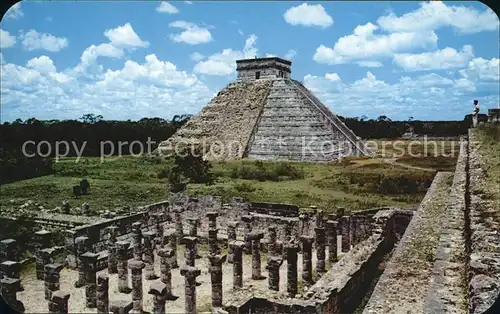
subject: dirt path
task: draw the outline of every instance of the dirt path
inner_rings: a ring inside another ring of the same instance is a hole
[[[412,169],[424,171],[428,171],[435,172],[436,170],[434,169],[421,167],[409,165],[404,163],[397,162],[395,157],[390,159],[384,159],[384,162],[392,165],[397,166],[403,167],[408,169]]]

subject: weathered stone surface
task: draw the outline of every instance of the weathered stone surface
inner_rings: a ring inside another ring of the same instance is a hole
[[[264,235],[263,233],[257,233],[253,232],[255,233],[250,233],[245,235],[245,242],[251,242],[252,262],[252,280],[261,280],[266,278],[261,274],[261,265],[260,244],[260,240],[263,239]]]
[[[96,291],[97,287],[96,283],[97,261],[98,255],[94,253],[88,252],[81,255],[82,260],[84,265],[85,279],[85,290],[86,304],[85,302],[87,308],[97,308],[97,296]]]
[[[331,264],[335,263],[338,259],[337,254],[338,250],[337,243],[337,238],[338,222],[329,219],[326,223],[327,236],[328,248],[328,259]]]
[[[166,301],[165,297],[167,288],[164,282],[155,282],[151,284],[151,285],[148,293],[152,295],[153,295],[153,313],[156,314],[164,314],[165,312],[165,301]]]
[[[148,280],[154,280],[158,278],[154,271],[154,240],[156,233],[152,231],[148,231],[143,233],[144,243],[144,252],[143,259],[146,265],[145,270],[145,279]]]
[[[312,271],[312,249],[314,238],[309,236],[301,236],[300,238],[302,245],[302,253],[303,265],[302,274],[303,286],[306,288],[312,286],[313,282]]]
[[[316,227],[315,230],[315,235],[316,251],[317,257],[316,270],[318,279],[321,277],[322,273],[326,272],[326,258],[325,243],[326,241],[325,228],[321,227]]]
[[[133,304],[132,313],[140,313],[142,314],[143,310],[143,296],[142,275],[142,271],[146,265],[143,261],[135,260],[128,264],[129,269],[131,269],[132,291],[132,298]]]
[[[297,269],[298,253],[298,245],[294,243],[287,243],[285,247],[287,263],[287,292],[289,297],[295,297],[298,291],[298,274]]]
[[[142,223],[140,222],[136,222],[132,224],[133,250],[134,259],[138,260],[142,260],[143,249],[142,246]]]
[[[110,311],[114,314],[128,314],[131,310],[133,307],[133,302],[128,300],[122,299],[118,299],[116,300],[111,300],[110,305]]]
[[[344,216],[339,219],[339,226],[341,234],[341,248],[342,252],[348,252],[350,249],[351,244],[350,241],[350,217],[348,216]]]
[[[117,235],[118,227],[114,226],[110,226],[106,228],[109,234],[109,237],[107,245],[108,245],[108,273],[111,274],[117,273],[117,265],[118,261],[117,256],[117,250],[116,246],[117,238],[116,240]]]
[[[194,267],[195,266],[196,252],[196,246],[198,239],[195,237],[184,237],[181,242],[181,243],[185,245],[185,251],[186,265]]]
[[[0,279],[0,288],[1,296],[7,305],[8,305],[13,309],[19,312],[24,312],[25,308],[23,303],[17,299],[17,293],[23,291],[23,287],[22,287],[20,279],[12,278],[4,277],[6,278]]]
[[[238,289],[242,287],[243,285],[243,265],[242,255],[243,251],[242,251],[245,245],[245,243],[241,241],[234,241],[228,244],[232,250],[233,254],[233,289]]]
[[[239,222],[235,221],[233,221],[228,223],[227,231],[228,245],[228,263],[232,263],[233,261],[233,250],[231,245],[230,244],[231,242],[236,241],[236,235],[237,237],[236,230],[239,224]]]
[[[59,290],[52,293],[51,300],[49,301],[48,310],[49,308],[49,313],[58,314],[67,314],[68,312],[68,301],[70,297],[70,294]]]
[[[63,268],[63,264],[48,264],[44,266],[45,274],[44,278],[45,288],[45,299],[50,301],[52,296],[52,293],[59,290],[60,288],[60,273]]]
[[[183,266],[181,269],[181,275],[185,277],[185,314],[196,314],[197,310],[196,289],[196,279],[201,273],[200,269],[195,267],[187,266]]]
[[[223,298],[222,275],[223,277],[222,268],[222,264],[226,261],[227,255],[209,255],[208,260],[209,258],[209,271],[211,275],[212,295],[212,309],[221,307]]]
[[[109,278],[107,274],[102,273],[98,275],[97,280],[96,294],[97,300],[97,312],[101,314],[109,314]]]
[[[118,262],[117,266],[118,276],[118,288],[119,292],[124,293],[130,293],[131,289],[128,283],[128,250],[131,243],[124,241],[116,241],[117,248],[117,252]]]
[[[283,262],[283,258],[276,256],[271,256],[273,257],[269,257],[268,264],[269,274],[269,278],[268,285],[270,290],[279,291],[279,287],[280,277],[279,269]]]

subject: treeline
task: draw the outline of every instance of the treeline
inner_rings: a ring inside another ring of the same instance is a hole
[[[414,134],[431,136],[436,137],[453,137],[467,134],[468,129],[472,124],[470,117],[465,117],[463,121],[418,121],[411,118],[406,121],[393,121],[389,118],[385,116],[381,116],[376,119],[357,118],[345,118],[338,116],[357,136],[366,139],[399,138],[405,133],[412,129]]]
[[[149,146],[152,152],[160,142],[170,137],[189,119],[191,115],[176,115],[171,121],[159,118],[144,118],[138,121],[122,121],[102,120],[101,116],[86,114],[79,120],[59,120],[41,121],[33,118],[23,121],[19,119],[11,123],[7,122],[0,126],[0,183],[6,183],[52,173],[52,158],[57,156],[57,152],[62,156],[74,157],[79,156],[93,157],[100,156],[102,152],[107,155],[123,155],[146,153]]]

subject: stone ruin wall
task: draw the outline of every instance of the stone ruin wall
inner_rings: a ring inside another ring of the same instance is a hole
[[[272,82],[264,80],[262,81],[240,82],[232,82],[222,89],[198,115],[192,118],[170,138],[160,144],[158,148],[159,152],[166,153],[177,145],[193,143],[206,145],[206,157],[210,159],[234,159],[241,158],[246,148],[267,96]],[[212,152],[209,150],[213,143]]]
[[[283,313],[309,313],[313,314],[324,313],[351,313],[359,305],[372,281],[379,271],[378,267],[387,253],[391,251],[409,223],[414,212],[394,209],[379,210],[373,215],[372,234],[366,239],[359,242],[324,274],[315,284],[308,289],[306,293],[295,298],[287,298],[285,294],[266,291],[255,291],[249,290],[237,291],[227,297],[227,301],[224,310],[231,314],[236,314],[252,313],[256,314]]]

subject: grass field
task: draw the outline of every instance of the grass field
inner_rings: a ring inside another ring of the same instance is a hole
[[[304,207],[314,204],[329,211],[340,205],[351,210],[390,205],[405,207],[414,206],[420,202],[437,170],[453,171],[458,150],[454,156],[444,157],[423,154],[419,157],[413,157],[404,152],[400,157],[390,145],[386,145],[385,153],[373,158],[346,158],[342,162],[329,164],[287,163],[259,162],[248,160],[213,162],[213,170],[217,177],[215,184],[209,186],[202,184],[189,184],[187,192],[191,195],[213,194],[228,199],[233,196],[242,196],[254,201],[285,203],[294,204]],[[102,164],[100,158],[83,158],[76,164],[74,158],[66,158],[54,164],[55,174],[16,182],[1,186],[0,205],[2,209],[15,208],[29,200],[33,201],[46,208],[60,206],[63,200],[68,200],[72,208],[87,202],[93,210],[115,209],[119,207],[143,205],[166,199],[165,176],[170,166],[169,162],[132,157],[106,158]],[[294,176],[281,176],[274,178],[243,179],[242,171],[249,175],[255,173],[274,171],[278,165],[294,172]],[[91,185],[89,194],[76,197],[72,195],[72,186],[78,184],[82,178],[88,179]],[[456,143],[451,142],[442,142],[445,151],[454,150]],[[425,145],[413,144],[412,149],[423,152]],[[403,141],[402,146],[408,148],[410,141]]]

